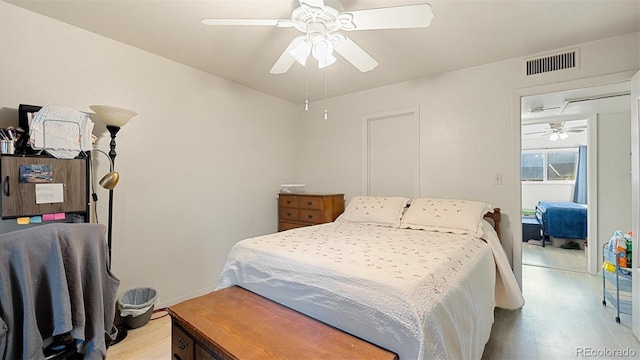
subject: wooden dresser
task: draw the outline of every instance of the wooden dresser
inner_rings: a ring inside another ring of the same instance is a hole
[[[397,355],[370,343],[239,287],[233,286],[171,306],[169,312],[172,318],[172,360],[179,360],[278,359],[329,359],[398,360]]]
[[[345,203],[344,198],[344,194],[324,194],[302,193],[280,193],[278,199],[278,216],[279,218],[278,231],[282,231],[295,228],[330,222],[334,221],[344,210]]]

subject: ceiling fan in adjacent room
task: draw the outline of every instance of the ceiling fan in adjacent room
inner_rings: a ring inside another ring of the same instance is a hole
[[[537,131],[526,133],[524,135],[532,135],[539,134],[543,137],[548,136],[550,141],[564,140],[564,139],[568,138],[568,133],[579,133],[584,131],[587,129],[587,125],[583,125],[571,127],[565,127],[565,122],[551,122],[553,123],[548,123],[549,129],[542,131]]]
[[[334,51],[362,72],[373,70],[378,65],[377,61],[348,37],[340,31],[348,31],[415,28],[420,28],[429,26],[434,15],[429,4],[421,4],[351,11],[344,12],[342,4],[336,0],[294,0],[292,6],[291,19],[230,19],[214,18],[202,19],[201,23],[207,25],[230,25],[292,27],[303,33],[293,39],[271,69],[269,73],[276,74],[286,73],[296,61],[304,66],[310,54],[318,61],[319,68],[325,68],[336,61]]]

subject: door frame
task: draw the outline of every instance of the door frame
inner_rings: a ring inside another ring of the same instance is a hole
[[[521,107],[521,101],[522,97],[565,91],[575,89],[609,84],[618,82],[629,81],[637,71],[627,71],[616,73],[586,78],[563,82],[547,84],[517,89],[512,90],[512,146],[513,150],[512,163],[514,173],[512,185],[513,192],[512,196],[517,200],[518,210],[522,208],[522,190],[520,168],[522,143],[521,138],[522,134]],[[512,222],[513,240],[512,252],[514,276],[522,289],[522,225],[520,221]],[[592,222],[597,220],[588,219]],[[591,189],[591,183],[588,188]]]
[[[640,248],[638,239],[640,235],[640,135],[640,70],[631,78],[631,163],[632,207],[632,229],[633,233],[632,240],[632,248],[636,249]],[[635,336],[640,340],[640,266],[637,265],[639,257],[634,255],[635,260],[632,265],[634,269],[632,279],[632,329]],[[638,250],[635,250],[637,255]]]

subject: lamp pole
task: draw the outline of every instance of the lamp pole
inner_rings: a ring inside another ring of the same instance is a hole
[[[113,198],[113,189],[109,189],[109,194],[108,217],[108,226],[107,237],[109,257],[108,262],[108,269],[111,270],[111,263],[112,241],[112,230]],[[120,127],[109,125],[105,126],[109,132],[111,136],[110,146],[110,150],[108,154],[111,159],[111,163],[114,168],[115,166],[116,150],[116,135],[120,129]]]

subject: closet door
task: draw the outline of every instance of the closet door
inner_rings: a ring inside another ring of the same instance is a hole
[[[363,186],[363,193],[372,196],[401,196],[409,198],[419,197],[419,118],[418,107],[365,115],[363,126],[364,131],[363,170],[364,177]]]

